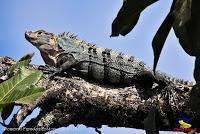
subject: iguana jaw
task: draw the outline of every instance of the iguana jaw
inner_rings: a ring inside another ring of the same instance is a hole
[[[58,38],[54,35],[50,33],[48,33],[43,30],[39,30],[35,32],[28,31],[30,32],[25,32],[25,38],[33,45],[37,48],[38,48],[45,63],[51,66],[56,66],[57,62],[56,58],[58,54],[57,39]]]

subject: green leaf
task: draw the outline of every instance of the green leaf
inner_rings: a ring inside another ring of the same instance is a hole
[[[18,62],[10,67],[7,71],[8,76],[9,75],[12,74],[15,70],[28,65],[31,61],[31,59],[28,59]]]
[[[175,22],[177,26],[181,26],[186,24],[191,18],[191,12],[192,10],[196,10],[197,9],[190,9],[193,7],[194,8],[194,5],[192,6],[192,0],[176,0],[172,3],[175,3],[174,7],[173,14],[175,18]],[[199,4],[197,7],[199,8]],[[197,13],[198,15],[198,12]]]
[[[13,65],[7,70],[7,74],[9,75],[13,73],[15,70],[28,65],[31,61],[31,60],[34,55],[34,53],[31,53],[24,55],[17,63]]]
[[[30,103],[35,101],[42,95],[45,90],[46,89],[38,87],[32,86],[28,89],[27,90],[27,91],[25,95],[21,98],[15,101],[17,103],[29,104]]]
[[[153,70],[154,74],[155,72],[159,58],[163,47],[169,33],[172,27],[174,20],[174,19],[171,13],[169,13],[161,25],[154,37],[152,42],[152,46],[154,54],[154,59]]]
[[[19,61],[24,61],[25,60],[32,59],[32,57],[33,57],[35,53],[33,52],[34,53],[29,53],[23,56]]]
[[[152,43],[153,53],[154,51],[154,58],[153,69],[154,75],[156,70],[156,69],[159,58],[163,47],[169,33],[173,25],[175,19],[174,16],[174,9],[176,2],[177,1],[173,1],[170,11],[163,22],[162,23],[158,30],[154,36]]]
[[[37,70],[30,70],[23,67],[23,68],[20,69],[19,73],[14,76],[8,80],[0,84],[0,104],[4,104],[14,102],[19,100],[25,96],[30,96],[30,95],[32,92],[29,87],[32,85],[36,84],[42,75],[42,72]],[[33,93],[35,93],[34,91]]]
[[[196,0],[177,0],[176,5],[177,8],[176,8],[174,12],[174,16],[176,17],[175,22],[173,26],[174,31],[176,36],[179,40],[179,42],[184,51],[191,56],[199,56],[200,52],[198,48],[200,47],[199,43],[200,39],[199,37],[200,33],[200,26],[199,19],[200,21],[200,16],[199,12],[200,12],[199,8],[200,4],[200,1]]]
[[[177,37],[179,38],[179,42],[186,52],[192,53],[190,46],[193,46],[189,44],[192,42],[189,42],[188,37],[193,33],[189,34],[187,32],[191,30],[186,30],[186,23],[188,26],[187,22],[190,20],[191,16],[191,0],[174,0],[171,7],[170,11],[155,35],[153,41],[152,40],[152,45],[154,53],[154,61],[153,70],[155,74],[156,67],[161,53],[161,52],[167,37],[173,25],[173,28]],[[192,31],[194,31],[193,29]],[[192,37],[194,37],[193,35]],[[193,48],[195,48],[194,46]]]
[[[119,34],[123,35],[124,36],[127,34],[134,28],[138,21],[141,13],[145,8],[159,0],[124,0],[123,4],[112,24],[112,32],[111,36],[119,36]]]

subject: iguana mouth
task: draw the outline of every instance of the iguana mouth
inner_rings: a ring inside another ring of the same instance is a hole
[[[25,32],[25,38],[29,41],[33,41],[37,40],[37,37],[31,36],[31,33],[29,32]]]

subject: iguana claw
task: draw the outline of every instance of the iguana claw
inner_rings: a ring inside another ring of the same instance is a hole
[[[59,71],[58,70],[58,69],[54,67],[47,65],[43,66],[45,65],[40,65],[38,68],[38,70],[40,70],[47,74],[51,74]]]

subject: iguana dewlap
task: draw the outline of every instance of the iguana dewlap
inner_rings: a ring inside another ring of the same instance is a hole
[[[159,79],[155,78],[152,73],[152,70],[149,68],[142,62],[131,56],[131,57],[113,51],[109,49],[99,48],[91,44],[85,42],[76,38],[75,36],[64,33],[57,36],[51,33],[45,32],[44,30],[40,30],[35,32],[26,32],[25,37],[31,44],[38,48],[45,63],[49,65],[54,67],[59,68],[64,71],[71,70],[78,72],[81,76],[86,77],[91,79],[108,83],[121,84],[126,84],[130,85],[137,81],[152,85],[153,82],[164,81],[172,81],[175,83],[188,83],[185,81],[179,80],[168,76],[163,73],[157,72],[157,76],[159,76]]]

